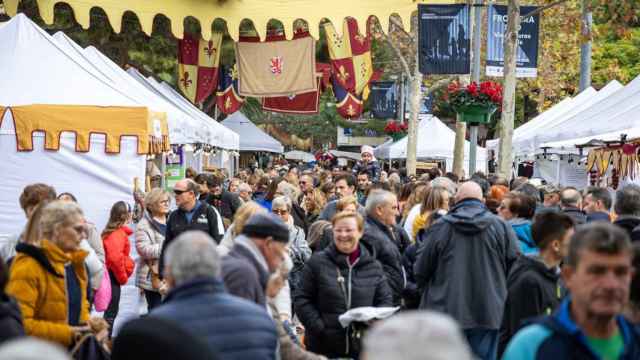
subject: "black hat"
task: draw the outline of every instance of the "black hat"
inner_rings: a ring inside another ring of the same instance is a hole
[[[286,224],[278,217],[272,214],[257,213],[251,216],[245,224],[241,234],[251,237],[265,238],[271,236],[274,240],[285,243],[289,243],[289,230]]]
[[[118,360],[141,359],[145,358],[157,360],[189,359],[198,360],[209,360],[218,358],[204,341],[190,333],[172,321],[150,316],[130,321],[125,324],[114,341],[111,359]]]

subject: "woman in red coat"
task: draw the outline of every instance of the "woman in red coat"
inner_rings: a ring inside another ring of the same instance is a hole
[[[133,274],[134,268],[134,262],[130,256],[130,243],[128,238],[132,234],[132,230],[127,226],[132,221],[132,210],[130,205],[123,201],[119,201],[112,206],[108,223],[102,233],[102,238],[105,251],[106,266],[109,273],[112,295],[110,303],[103,316],[112,329],[116,317],[118,313],[121,289],[120,286],[126,284],[129,278]]]

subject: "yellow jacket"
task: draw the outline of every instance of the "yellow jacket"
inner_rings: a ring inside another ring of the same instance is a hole
[[[84,263],[87,252],[80,250],[67,254],[48,240],[43,240],[41,249],[30,246],[22,253],[19,248],[17,254],[12,263],[6,292],[15,297],[19,304],[24,321],[24,325],[26,334],[62,344],[67,347],[73,343],[73,333],[68,322],[69,307],[65,274],[65,264],[71,263],[80,283],[81,293],[81,301],[80,324],[86,323],[89,318],[89,305],[86,298],[87,290],[87,275]]]

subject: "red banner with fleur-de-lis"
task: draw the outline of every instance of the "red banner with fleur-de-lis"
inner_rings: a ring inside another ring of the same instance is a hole
[[[222,33],[214,33],[211,39],[207,41],[189,34],[185,33],[178,44],[178,84],[180,89],[186,98],[193,103],[200,103],[213,94],[217,87],[218,79],[218,71],[222,40]]]

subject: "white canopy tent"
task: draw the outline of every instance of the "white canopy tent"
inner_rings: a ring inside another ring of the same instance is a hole
[[[563,123],[550,127],[547,133],[539,135],[543,147],[571,149],[577,144],[585,144],[592,140],[600,140],[604,141],[619,140],[621,134],[626,134],[629,139],[640,137],[640,75],[625,86],[601,101],[594,103],[588,108],[576,114]]]
[[[120,92],[114,85],[95,73],[80,56],[66,51],[48,34],[20,13],[0,28],[0,106],[10,107],[0,117],[0,151],[3,155],[0,170],[4,177],[0,185],[0,236],[20,232],[27,220],[19,205],[18,198],[25,185],[40,182],[51,185],[59,192],[72,192],[77,198],[85,213],[86,218],[101,229],[105,226],[112,204],[121,200],[132,202],[133,178],[145,179],[145,155],[139,153],[139,138],[127,136],[118,137],[119,152],[106,154],[105,143],[111,134],[106,135],[91,133],[87,136],[90,145],[87,152],[79,152],[78,143],[83,129],[62,130],[54,140],[47,128],[56,126],[55,119],[61,118],[67,120],[66,115],[79,109],[91,113],[92,109],[124,109],[128,112],[149,112],[136,99]],[[45,128],[45,132],[35,132],[31,138],[32,151],[18,151],[18,137],[15,125],[17,114],[27,108],[38,107],[33,104],[60,111],[39,114],[38,124]],[[45,146],[59,138],[56,150],[44,150]],[[96,119],[82,118],[82,126],[91,127],[91,121]]]
[[[240,151],[260,151],[276,153],[283,153],[283,148],[282,144],[259,128],[254,124],[241,112],[237,111],[222,121],[222,124],[235,132],[242,135],[240,139]]]
[[[213,139],[211,144],[227,150],[238,150],[239,144],[239,138],[238,134],[226,128],[198,109],[180,95],[167,90],[168,85],[164,87],[154,79],[150,77],[145,77],[137,70],[129,67],[126,71],[131,77],[152,91],[161,96],[172,104],[191,116],[204,122],[210,126],[204,127],[199,131],[204,132],[209,139]]]
[[[204,138],[199,130],[203,125],[199,122],[192,118],[140,84],[132,79],[126,72],[95,48],[91,46],[83,49],[70,38],[62,32],[57,32],[53,36],[64,49],[68,52],[74,52],[83,59],[87,61],[88,65],[94,68],[97,76],[102,76],[105,80],[110,82],[121,92],[136,98],[140,102],[155,110],[162,111],[167,113],[171,141],[175,144],[198,143],[208,143],[208,139]]]
[[[316,159],[314,155],[310,153],[302,151],[297,150],[293,150],[284,153],[284,158],[288,160],[300,161],[307,162],[311,162],[316,161]]]
[[[422,159],[445,160],[446,164],[446,170],[451,171],[453,163],[453,157],[455,138],[455,132],[451,129],[435,116],[428,115],[419,122],[418,132],[417,159]],[[376,148],[374,152],[376,157],[380,159],[406,159],[407,137],[392,143],[386,143]],[[479,171],[486,171],[487,165],[487,154],[485,148],[477,147],[476,169]],[[465,169],[468,169],[469,153],[470,142],[465,141],[464,154]]]

